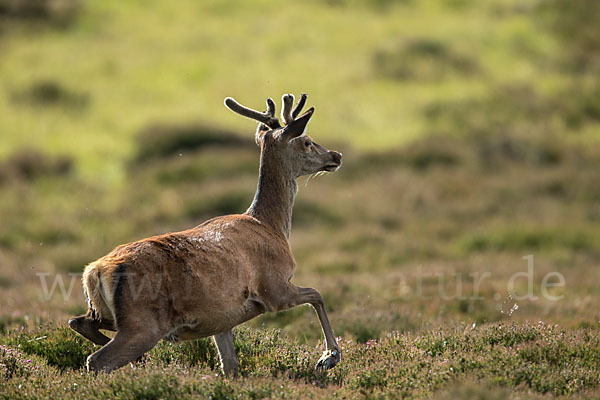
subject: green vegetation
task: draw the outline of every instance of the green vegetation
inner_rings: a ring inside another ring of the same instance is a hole
[[[304,398],[308,397],[421,398],[596,398],[600,390],[599,287],[600,243],[600,57],[600,8],[596,0],[403,0],[259,1],[179,2],[58,0],[0,0],[0,343],[0,398]],[[234,381],[218,376],[218,357],[209,339],[177,344],[161,343],[141,361],[106,376],[85,373],[85,358],[97,348],[66,328],[67,319],[86,310],[78,275],[85,265],[119,244],[152,235],[191,227],[215,215],[245,211],[256,187],[258,160],[253,123],[231,114],[221,103],[229,95],[252,107],[263,108],[264,97],[306,92],[317,111],[308,131],[321,145],[344,152],[344,166],[333,175],[301,180],[293,221],[292,244],[298,265],[294,282],[320,289],[343,348],[343,362],[325,375],[313,369],[321,350],[321,333],[314,311],[307,307],[262,316],[236,329],[236,342],[242,376]]]
[[[321,396],[346,396],[428,398],[444,387],[453,387],[475,378],[481,383],[474,393],[502,398],[508,393],[507,388],[516,388],[528,393],[527,397],[537,398],[536,394],[569,395],[594,388],[599,384],[600,338],[595,330],[565,331],[555,326],[543,324],[509,324],[490,324],[485,327],[458,326],[411,335],[392,332],[380,339],[363,344],[348,340],[340,340],[344,353],[344,363],[329,373],[316,372],[313,365],[319,347],[302,345],[281,335],[279,331],[238,328],[235,333],[235,343],[240,359],[241,378],[234,380],[219,377],[216,373],[216,354],[208,339],[179,345],[161,343],[139,362],[108,375],[91,376],[80,371],[84,361],[72,363],[90,348],[66,328],[41,327],[33,334],[14,334],[4,339],[20,346],[0,347],[2,385],[8,398],[52,397],[59,393],[64,398],[147,398],[168,399],[191,398],[257,398]],[[53,359],[51,347],[69,349],[74,358]],[[42,344],[28,347],[31,340]],[[49,336],[32,337],[45,333]]]

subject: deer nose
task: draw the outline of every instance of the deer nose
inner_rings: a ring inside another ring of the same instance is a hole
[[[337,164],[341,164],[342,158],[342,153],[334,151],[330,151],[331,156],[332,154],[333,159]]]

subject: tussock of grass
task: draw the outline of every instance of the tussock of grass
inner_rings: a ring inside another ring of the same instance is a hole
[[[78,93],[70,90],[57,82],[49,80],[35,81],[31,86],[23,89],[17,92],[12,95],[12,101],[20,105],[26,105],[38,107],[48,107],[57,106],[65,109],[80,110],[84,108],[88,105],[89,99],[88,95],[84,93]]]
[[[325,224],[333,228],[337,228],[343,225],[345,218],[328,205],[322,205],[306,200],[299,199],[295,204],[291,222],[296,226],[308,226],[316,224]]]
[[[130,169],[131,179],[149,179],[151,184],[156,184],[175,187],[179,185],[190,184],[199,184],[206,181],[217,182],[249,175],[253,177],[257,177],[257,152],[252,148],[243,147],[239,148],[223,148],[218,145],[210,145],[200,150],[181,149],[168,160],[163,159],[149,160],[133,165]]]
[[[17,22],[21,23],[47,25],[53,27],[66,28],[74,22],[81,8],[81,2],[78,0],[40,0],[30,1],[8,0],[0,0],[0,22],[17,24]]]
[[[203,201],[192,202],[186,206],[185,213],[188,218],[198,219],[207,218],[208,216],[212,216],[243,213],[248,207],[252,199],[252,193],[249,189],[249,191],[231,192],[215,197],[204,198]]]
[[[253,140],[219,127],[199,123],[195,124],[154,124],[142,130],[138,136],[138,151],[135,159],[137,163],[145,162],[153,158],[162,158],[192,151],[200,149],[207,146],[217,146],[251,148],[255,147]]]
[[[73,160],[67,156],[54,156],[48,155],[37,149],[31,148],[23,148],[13,154],[5,160],[0,161],[0,185],[8,183],[14,183],[22,181],[28,182],[41,177],[56,176],[64,176],[69,174],[73,168]]]
[[[590,251],[598,247],[598,233],[593,231],[587,232],[578,231],[568,232],[553,230],[541,230],[529,231],[526,229],[515,229],[502,232],[492,232],[487,234],[483,234],[470,236],[464,239],[464,246],[469,251],[504,251],[508,250],[519,251],[546,251],[555,248],[569,249],[573,251]]]
[[[88,355],[95,350],[95,346],[91,342],[76,334],[69,328],[65,326],[59,327],[50,327],[44,330],[29,331],[21,332],[15,331],[8,336],[3,338],[3,342],[12,347],[24,353],[36,355],[46,360],[48,364],[56,367],[62,370],[69,369],[77,369],[82,368]]]

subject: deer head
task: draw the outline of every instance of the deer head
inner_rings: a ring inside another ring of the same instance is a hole
[[[259,112],[241,105],[231,97],[225,98],[225,105],[231,110],[241,115],[259,122],[255,139],[261,150],[261,157],[263,161],[269,160],[277,163],[281,173],[285,174],[294,178],[323,171],[332,172],[338,169],[342,162],[342,154],[338,152],[329,150],[318,144],[305,134],[306,127],[314,112],[314,106],[299,116],[306,102],[307,94],[302,94],[297,104],[293,108],[294,96],[286,93],[282,98],[283,105],[281,115],[283,126],[275,115],[275,104],[271,97],[267,99],[267,111]]]

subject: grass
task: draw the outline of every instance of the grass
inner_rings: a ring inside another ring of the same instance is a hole
[[[497,86],[506,84],[507,71],[511,71],[509,82],[536,82],[536,87],[555,97],[568,83],[566,75],[556,71],[539,74],[540,63],[551,62],[561,43],[539,28],[535,0],[519,5],[503,2],[482,3],[469,1],[469,7],[458,7],[450,2],[438,0],[422,2],[401,2],[381,7],[368,2],[331,4],[316,2],[288,2],[279,6],[265,0],[251,5],[236,1],[207,4],[184,0],[176,9],[155,1],[144,6],[108,0],[101,5],[82,0],[70,26],[59,29],[9,31],[2,36],[3,56],[0,68],[3,96],[0,116],[4,133],[0,154],[6,155],[28,143],[33,134],[39,146],[54,153],[65,152],[76,157],[79,174],[118,183],[123,176],[119,168],[133,152],[135,134],[152,122],[170,124],[181,120],[207,122],[229,130],[248,130],[248,122],[231,116],[222,105],[222,99],[229,94],[254,107],[261,107],[263,98],[285,92],[307,92],[321,117],[315,119],[313,128],[325,138],[348,141],[361,148],[378,149],[401,144],[430,132],[430,127],[421,110],[437,103],[494,93]],[[396,71],[409,69],[402,74],[414,78],[397,80]],[[441,76],[432,81],[428,75]],[[426,74],[422,80],[415,73]]]
[[[596,276],[589,268],[599,262],[595,178],[600,159],[594,148],[562,143],[556,161],[539,168],[538,160],[497,153],[494,162],[480,155],[490,146],[482,139],[433,137],[388,152],[351,154],[340,172],[301,184],[291,243],[299,265],[294,282],[317,287],[323,293],[334,328],[346,347],[342,364],[323,376],[313,370],[322,334],[314,312],[307,307],[261,317],[239,328],[236,344],[242,365],[242,379],[233,381],[217,377],[217,353],[208,339],[174,346],[164,342],[151,352],[146,363],[97,379],[82,371],[85,358],[95,347],[69,331],[65,320],[85,310],[78,276],[81,266],[118,243],[159,232],[187,227],[215,214],[244,211],[251,199],[257,175],[248,168],[257,151],[246,144],[202,147],[151,161],[130,163],[127,174],[134,186],[125,185],[114,199],[112,192],[81,191],[81,178],[71,175],[16,180],[3,199],[6,205],[3,221],[11,228],[1,231],[3,293],[11,301],[2,303],[2,345],[38,360],[31,376],[19,392],[16,366],[4,386],[10,397],[26,393],[46,396],[42,380],[49,378],[65,387],[65,396],[153,396],[160,398],[195,396],[253,397],[353,396],[400,396],[422,398],[457,393],[475,397],[488,391],[501,397],[508,393],[534,397],[545,393],[584,397],[596,390],[598,361]],[[165,181],[162,173],[178,169],[203,172],[209,159],[219,171]],[[553,140],[509,137],[515,148],[553,146]],[[63,192],[72,190],[85,207],[71,208],[63,204]],[[533,255],[531,271],[524,256]]]
[[[584,393],[600,384],[597,372],[600,362],[600,338],[595,330],[566,331],[558,327],[541,323],[534,324],[496,323],[484,327],[459,325],[417,334],[388,333],[380,339],[361,344],[346,338],[340,339],[345,362],[329,373],[317,372],[313,366],[321,346],[302,345],[274,330],[258,331],[240,327],[235,333],[235,344],[240,360],[241,377],[235,380],[220,377],[216,372],[217,360],[215,351],[207,339],[178,345],[162,342],[140,362],[108,375],[91,376],[81,371],[83,364],[82,356],[89,352],[91,346],[64,327],[45,326],[28,333],[12,332],[2,339],[12,345],[0,348],[4,378],[1,383],[7,398],[45,397],[58,393],[65,398],[212,398],[277,398],[313,396],[343,396],[426,398],[466,381],[478,382],[477,391],[485,389],[490,396],[503,396],[510,389],[522,391],[532,398],[546,394],[558,396]]]
[[[471,0],[282,2],[198,2],[183,0],[175,8],[163,2],[43,0],[28,8],[10,0],[0,0],[0,393],[0,398],[48,397],[97,398],[357,398],[591,398],[598,397],[600,277],[596,271],[600,260],[599,118],[596,4],[593,0],[511,1],[476,2]],[[298,266],[293,282],[318,288],[324,296],[332,324],[344,348],[343,362],[326,375],[313,369],[321,350],[321,331],[313,311],[307,307],[262,316],[236,329],[236,347],[241,363],[241,379],[231,380],[218,376],[216,351],[209,339],[175,345],[161,342],[143,361],[104,376],[85,373],[84,360],[96,348],[66,328],[67,318],[86,311],[79,276],[84,265],[123,243],[156,234],[188,228],[218,214],[244,212],[252,198],[258,174],[258,153],[253,141],[253,124],[226,111],[221,100],[230,94],[251,107],[262,108],[264,97],[306,92],[317,111],[308,132],[317,142],[344,153],[344,166],[334,174],[300,182],[291,240]]]

